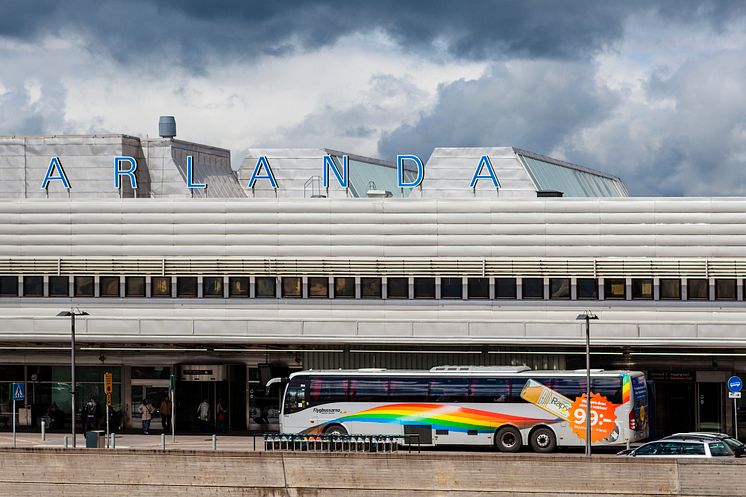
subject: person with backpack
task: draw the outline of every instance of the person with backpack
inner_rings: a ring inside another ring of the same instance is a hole
[[[146,397],[139,406],[139,411],[141,415],[142,426],[143,434],[149,435],[149,429],[153,415],[155,410]]]

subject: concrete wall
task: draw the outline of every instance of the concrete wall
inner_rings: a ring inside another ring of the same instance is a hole
[[[649,460],[596,456],[590,461],[581,456],[496,455],[491,453],[355,454],[254,453],[106,450],[9,449],[0,451],[0,494],[20,497],[44,495],[84,497],[106,495],[110,497],[139,495],[212,496],[327,496],[336,497],[379,496],[416,496],[420,497],[493,495],[542,497],[565,495],[581,497],[600,496],[738,496],[746,486],[746,462],[738,460]]]

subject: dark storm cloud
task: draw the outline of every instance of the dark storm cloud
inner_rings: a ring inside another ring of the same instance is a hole
[[[91,51],[102,51],[121,61],[135,60],[144,56],[163,57],[168,61],[195,68],[207,62],[228,58],[253,57],[261,54],[280,55],[299,50],[311,50],[334,43],[341,36],[353,33],[384,32],[406,49],[433,55],[487,59],[512,57],[585,58],[623,37],[625,21],[653,8],[648,2],[548,1],[515,0],[500,2],[485,0],[462,2],[444,0],[414,1],[381,0],[377,1],[327,0],[312,2],[294,0],[280,1],[251,1],[229,0],[209,2],[190,0],[112,2],[105,0],[71,0],[64,2],[5,0],[0,18],[0,36],[32,41],[45,34],[72,33],[82,38]],[[720,22],[742,12],[745,7],[742,2],[700,3],[675,2],[676,8],[665,2],[661,8],[664,13],[693,22],[705,19]]]

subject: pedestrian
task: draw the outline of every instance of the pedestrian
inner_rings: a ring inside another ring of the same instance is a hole
[[[222,399],[218,399],[216,407],[216,415],[217,431],[222,433],[226,431],[227,411],[223,404]]]
[[[89,400],[84,407],[84,431],[87,432],[95,429],[96,425],[98,406],[93,395]]]
[[[209,428],[210,408],[208,401],[205,398],[199,405],[197,411],[197,417],[200,424],[201,430],[204,433],[208,432]]]
[[[146,397],[139,406],[139,412],[141,413],[142,429],[144,434],[149,435],[149,429],[153,415],[154,409]]]
[[[171,425],[172,405],[170,397],[166,396],[162,401],[159,409],[161,417],[161,422],[164,432],[171,431]]]

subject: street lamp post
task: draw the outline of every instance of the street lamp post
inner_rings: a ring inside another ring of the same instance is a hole
[[[71,317],[71,429],[72,443],[74,449],[76,446],[76,363],[75,320],[75,316],[87,316],[89,313],[71,308],[71,311],[61,311],[56,315],[60,317]]]
[[[585,334],[586,342],[586,427],[585,455],[591,458],[591,392],[590,357],[590,320],[596,320],[599,318],[589,310],[588,310],[576,317],[577,320],[585,320],[586,326]]]

